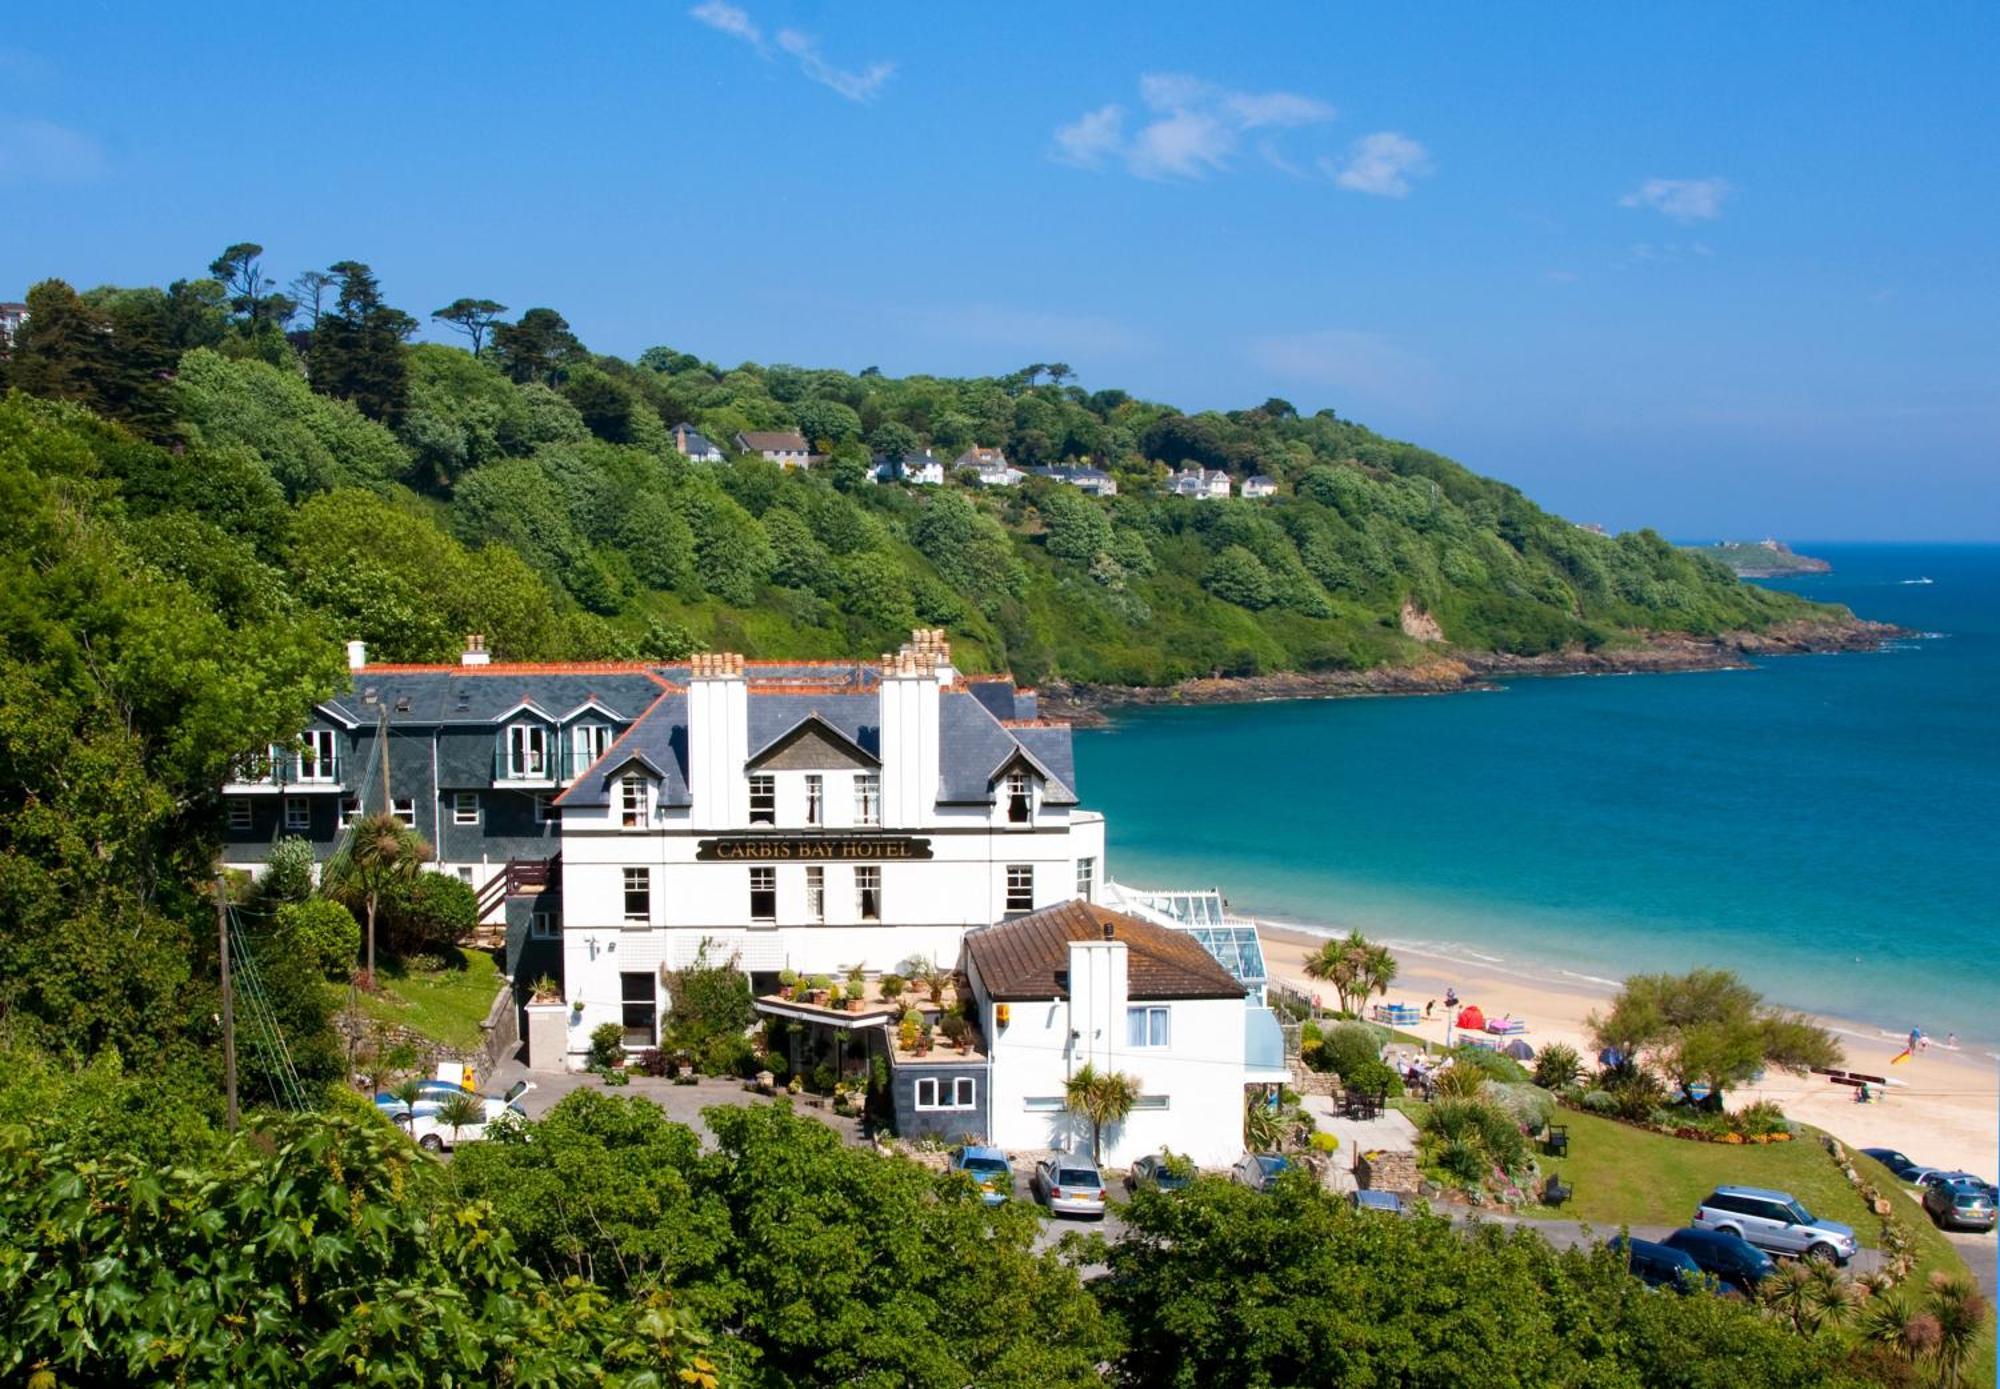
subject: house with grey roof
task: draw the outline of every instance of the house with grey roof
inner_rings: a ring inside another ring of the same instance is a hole
[[[1092,496],[1112,496],[1117,494],[1117,484],[1110,474],[1102,470],[1090,467],[1050,466],[1037,466],[1032,470],[1035,474],[1076,487]]]
[[[693,462],[718,463],[723,462],[723,454],[719,448],[695,429],[693,425],[683,422],[672,427],[671,434],[675,449]]]
[[[1174,472],[1167,480],[1166,489],[1171,495],[1200,499],[1226,499],[1232,495],[1232,481],[1227,471],[1192,468]]]
[[[1278,486],[1276,479],[1269,476],[1260,474],[1246,477],[1241,486],[1240,495],[1246,499],[1267,498],[1277,494]]]
[[[942,485],[945,480],[944,464],[929,448],[899,456],[877,455],[874,461],[873,477],[879,482],[900,482],[929,486]]]

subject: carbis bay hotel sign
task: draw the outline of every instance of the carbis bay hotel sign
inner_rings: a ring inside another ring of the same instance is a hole
[[[858,834],[832,834],[807,836],[747,835],[698,840],[696,858],[697,862],[790,862],[931,860],[931,842],[928,838]]]

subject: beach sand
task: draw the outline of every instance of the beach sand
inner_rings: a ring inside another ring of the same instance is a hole
[[[1963,1169],[1993,1180],[2000,1167],[2000,1069],[1982,1054],[1947,1051],[1938,1040],[1905,1063],[1891,1067],[1891,1058],[1903,1049],[1903,1039],[1883,1036],[1879,1028],[1822,1017],[1844,1046],[1848,1070],[1900,1080],[1880,1103],[1857,1104],[1854,1090],[1815,1075],[1796,1077],[1772,1070],[1761,1085],[1731,1092],[1732,1105],[1767,1097],[1780,1105],[1790,1119],[1813,1124],[1853,1146],[1897,1148],[1919,1163]],[[1397,948],[1398,976],[1385,1001],[1422,1005],[1438,1000],[1431,1022],[1403,1029],[1442,1045],[1445,1035],[1443,998],[1448,987],[1456,988],[1461,1005],[1476,1004],[1489,1016],[1508,1015],[1528,1021],[1527,1041],[1538,1049],[1557,1040],[1574,1046],[1586,1060],[1594,1056],[1585,1021],[1591,1012],[1607,1008],[1616,990],[1569,980],[1556,980]],[[1302,964],[1328,937],[1258,922],[1271,978],[1334,1005],[1333,990],[1306,977]]]

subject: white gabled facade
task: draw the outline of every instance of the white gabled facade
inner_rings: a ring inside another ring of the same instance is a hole
[[[660,975],[695,961],[705,940],[754,974],[896,971],[915,960],[955,966],[966,930],[1096,891],[1104,881],[1103,817],[1079,809],[1067,783],[1067,729],[1032,719],[1001,719],[988,705],[1011,712],[1014,690],[978,699],[952,669],[941,633],[920,633],[918,641],[850,684],[800,678],[798,666],[767,674],[732,656],[697,656],[681,697],[668,695],[562,798],[561,936],[571,1056],[586,1050],[589,1031],[607,1021],[627,1023],[638,1046],[649,1006],[655,1029],[668,1004]],[[1057,768],[1036,753],[1060,751]]]
[[[1227,1167],[1243,1154],[1242,1122],[1247,1086],[1285,1080],[1282,1057],[1252,1056],[1252,1039],[1265,1016],[1215,962],[1163,963],[1191,947],[1181,932],[1078,904],[1030,921],[1001,924],[968,941],[968,963],[990,1062],[988,1140],[1005,1149],[1090,1151],[1090,1126],[1063,1106],[1066,1083],[1085,1064],[1133,1077],[1141,1098],[1130,1115],[1101,1135],[1105,1164],[1124,1167],[1143,1155],[1169,1149],[1205,1167]],[[1023,953],[1039,953],[1051,983],[1044,997],[1027,997],[1019,964]],[[1042,921],[1090,922],[1068,939],[1053,938]],[[1151,954],[1145,968],[1134,971],[1134,954]]]

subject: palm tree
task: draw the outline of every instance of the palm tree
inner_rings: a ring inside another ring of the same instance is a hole
[[[1090,1063],[1086,1063],[1070,1077],[1065,1086],[1065,1106],[1070,1112],[1088,1120],[1092,1127],[1092,1161],[1101,1162],[1101,1139],[1104,1126],[1124,1121],[1134,1107],[1139,1094],[1138,1083],[1132,1077],[1116,1071],[1100,1072]]]
[[[406,1106],[413,1108],[422,1096],[422,1081],[418,1078],[413,1076],[404,1078],[389,1089],[388,1093]]]
[[[459,1091],[445,1097],[438,1107],[437,1116],[439,1122],[450,1126],[454,1146],[458,1143],[460,1129],[465,1126],[480,1123],[485,1120],[485,1106],[481,1097],[466,1091]]]
[[[1281,1144],[1283,1139],[1283,1125],[1279,1114],[1260,1093],[1246,1097],[1243,1129],[1244,1145],[1250,1152],[1259,1153],[1275,1151]]]
[[[1330,983],[1335,989],[1341,1012],[1355,1012],[1358,1004],[1376,992],[1385,993],[1397,974],[1397,963],[1388,948],[1368,940],[1358,931],[1352,931],[1343,940],[1328,942],[1305,961],[1304,970],[1309,977]]]
[[[1927,1309],[1937,1326],[1937,1341],[1931,1353],[1940,1383],[1952,1389],[1960,1383],[1964,1368],[1980,1338],[1989,1310],[1986,1299],[1965,1276],[1938,1272],[1931,1275]]]
[[[1811,1279],[1804,1294],[1810,1308],[1810,1333],[1816,1335],[1823,1327],[1838,1327],[1852,1318],[1859,1308],[1861,1300],[1860,1289],[1831,1263],[1811,1264]]]
[[[1872,1298],[1861,1320],[1860,1331],[1864,1339],[1887,1348],[1907,1363],[1913,1363],[1934,1350],[1939,1341],[1939,1326],[1935,1317],[1916,1308],[1902,1294],[1883,1292]]]
[[[383,812],[368,816],[355,826],[349,848],[332,867],[332,873],[346,893],[360,898],[365,906],[366,936],[366,960],[363,981],[367,987],[374,987],[376,959],[376,924],[380,899],[396,882],[414,877],[432,852],[424,840],[391,813]]]
[[[1777,1318],[1788,1321],[1796,1333],[1806,1335],[1813,1310],[1813,1275],[1809,1266],[1801,1262],[1791,1262],[1782,1265],[1758,1287],[1759,1296],[1767,1310]]]

